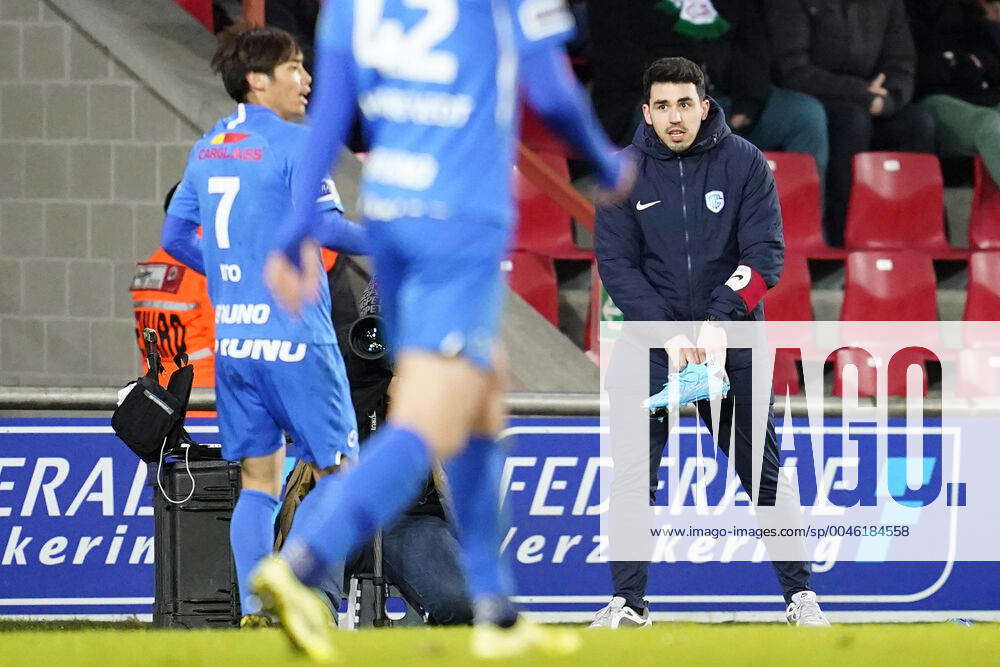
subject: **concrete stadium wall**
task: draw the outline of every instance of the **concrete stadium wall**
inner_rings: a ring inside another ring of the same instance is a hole
[[[139,371],[128,288],[136,261],[144,260],[158,245],[164,194],[182,174],[187,152],[200,131],[49,3],[39,0],[0,0],[0,385],[117,386]]]
[[[0,386],[119,386],[139,370],[127,287],[136,261],[144,260],[158,243],[164,193],[180,177],[192,140],[234,107],[208,65],[216,43],[211,35],[172,0],[0,0]],[[509,353],[512,391],[586,392],[596,390],[599,371],[578,348],[513,292],[508,291],[503,338]],[[349,217],[355,217],[361,162],[345,151],[334,175]]]

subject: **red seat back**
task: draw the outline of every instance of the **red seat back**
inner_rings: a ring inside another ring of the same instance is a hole
[[[963,319],[969,321],[991,321],[1000,320],[1000,252],[975,252],[970,256],[969,265],[967,295]]]
[[[800,351],[786,348],[776,350],[772,380],[773,384],[773,392],[780,397],[786,393],[792,395],[798,394],[800,390],[800,381],[796,362],[800,359]]]
[[[786,246],[789,251],[808,254],[810,251],[827,249],[822,234],[821,219],[820,182],[815,161],[812,155],[795,153],[775,152],[766,152],[765,156],[773,174],[778,193],[782,216]]]
[[[912,348],[903,349],[895,353],[891,359],[876,359],[863,350],[856,348],[842,348],[834,353],[834,395],[841,397],[844,393],[843,373],[846,366],[853,365],[857,369],[858,379],[857,396],[875,396],[877,392],[877,374],[889,373],[887,387],[889,396],[907,396],[906,378],[909,365],[920,365],[922,377],[922,395],[926,396],[928,387],[927,371],[925,362],[926,354],[923,350]]]
[[[932,261],[929,256],[909,250],[887,250],[883,251],[861,251],[849,253],[846,263],[846,277],[844,301],[840,319],[846,321],[922,321],[937,320],[936,280]]]
[[[969,235],[970,247],[978,249],[1000,249],[1000,190],[980,158],[976,157],[974,161],[974,183],[972,204],[969,222]]]
[[[937,157],[928,154],[893,152],[869,152],[855,155],[853,165],[853,178],[845,230],[845,246],[850,249],[881,248],[907,248],[933,251],[950,249],[945,236],[943,220],[943,179]]]
[[[526,251],[513,251],[503,265],[503,269],[508,272],[508,285],[537,311],[554,325],[558,327],[558,285],[552,259]]]
[[[995,348],[970,349],[960,350],[958,358],[958,374],[956,390],[957,396],[964,398],[981,398],[985,397],[994,398],[1000,395],[1000,349]]]
[[[773,321],[809,321],[813,319],[811,304],[811,284],[807,261],[804,256],[788,255],[785,259],[782,275],[777,285],[766,293],[764,305],[765,319]]]

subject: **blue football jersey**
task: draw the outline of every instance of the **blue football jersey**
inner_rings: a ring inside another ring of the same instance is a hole
[[[327,3],[318,30],[318,48],[349,54],[354,64],[357,100],[372,147],[362,172],[363,210],[366,219],[387,221],[399,218],[462,219],[477,223],[508,225],[512,219],[510,168],[516,133],[517,70],[519,58],[534,49],[564,42],[573,34],[573,19],[562,0],[359,0]]]
[[[170,215],[202,224],[202,248],[209,293],[215,312],[216,340],[254,339],[273,343],[261,346],[259,354],[293,361],[298,346],[281,346],[280,341],[308,343],[337,343],[332,324],[329,288],[322,280],[320,299],[304,309],[300,318],[292,318],[276,304],[263,280],[263,264],[274,243],[276,232],[291,207],[290,187],[305,127],[286,121],[265,107],[240,103],[235,113],[219,122],[192,147],[182,180],[167,211]],[[328,178],[322,183],[317,204],[321,210],[342,209],[333,180]]]

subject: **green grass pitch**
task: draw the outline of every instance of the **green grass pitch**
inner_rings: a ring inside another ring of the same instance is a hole
[[[583,649],[573,657],[555,658],[532,652],[515,662],[524,665],[607,665],[615,667],[638,665],[817,665],[897,667],[901,665],[996,665],[1000,651],[1000,625],[979,623],[969,628],[953,624],[842,625],[827,629],[796,629],[780,625],[661,623],[648,630],[592,631],[581,629]],[[0,623],[0,651],[7,665],[133,665],[194,666],[311,664],[294,652],[280,630],[162,630],[134,624],[38,623]],[[337,633],[338,662],[342,665],[467,665],[473,662],[467,650],[469,628],[400,628]]]

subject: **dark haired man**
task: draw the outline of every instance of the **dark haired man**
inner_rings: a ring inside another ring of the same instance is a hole
[[[290,184],[296,167],[303,127],[289,121],[304,114],[311,78],[302,65],[302,53],[289,33],[268,27],[224,36],[212,62],[238,108],[220,121],[193,146],[183,178],[169,206],[162,234],[163,249],[206,277],[216,320],[215,364],[217,405],[223,457],[242,461],[242,489],[231,519],[231,542],[240,588],[245,625],[263,624],[259,602],[251,596],[248,578],[252,567],[272,550],[274,510],[278,505],[284,461],[283,430],[291,433],[304,459],[325,470],[358,453],[358,435],[343,362],[330,317],[330,293],[325,283],[319,284],[319,299],[295,319],[275,305],[262,279],[263,260],[275,241],[275,226],[291,205]],[[367,252],[367,239],[362,228],[345,221],[332,179],[315,182],[315,204],[322,217],[315,238],[320,245],[354,254]],[[322,276],[323,266],[315,246],[303,259],[306,270]],[[308,521],[308,510],[301,510],[299,520]],[[195,233],[201,224],[203,240]]]
[[[725,334],[716,321],[763,320],[763,294],[777,283],[782,270],[784,249],[780,211],[773,179],[761,151],[730,131],[720,105],[706,96],[704,75],[696,64],[684,58],[663,58],[653,63],[644,73],[644,116],[627,151],[636,158],[639,177],[628,200],[597,210],[595,245],[599,271],[607,291],[628,321],[703,321],[696,345],[681,334],[651,355],[649,395],[660,392],[672,368],[680,371],[688,363],[703,363],[711,353],[725,366],[732,390],[722,400],[716,443],[727,455],[733,439],[735,469],[749,495],[753,473],[751,431],[752,410],[750,350],[733,350],[727,357]],[[614,596],[610,604],[598,612],[592,627],[648,626],[651,620],[644,599],[649,562],[611,562]],[[787,603],[787,620],[798,625],[828,625],[809,586],[810,568],[805,562],[773,562]],[[774,506],[777,490],[779,456],[773,421],[768,418],[758,504]],[[651,503],[656,490],[659,464],[667,437],[667,421],[649,419],[650,477]],[[700,418],[712,429],[711,405],[708,400],[697,403]]]
[[[730,128],[764,151],[787,151],[813,155],[821,180],[824,176],[828,159],[827,119],[821,103],[812,96],[777,86],[771,76],[771,46],[767,40],[762,0],[718,0],[690,2],[663,0],[631,0],[617,3],[604,0],[588,0],[587,5],[590,22],[595,26],[592,39],[593,97],[598,116],[614,142],[624,146],[630,142],[642,98],[641,76],[647,64],[660,57],[683,56],[700,65],[705,75],[708,93],[724,108]]]

